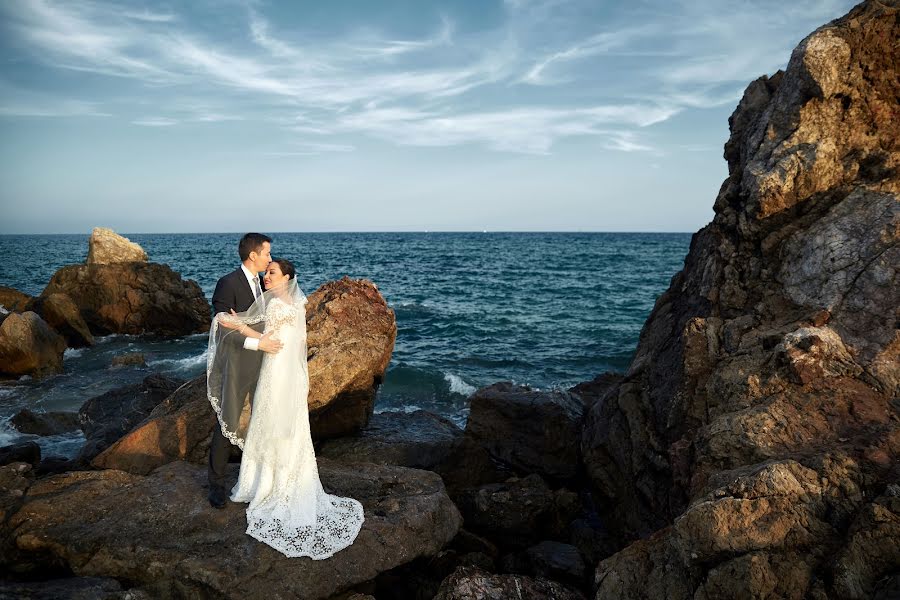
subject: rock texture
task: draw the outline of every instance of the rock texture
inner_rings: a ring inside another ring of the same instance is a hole
[[[93,345],[93,337],[87,325],[74,302],[67,294],[54,293],[49,295],[35,298],[28,303],[27,310],[33,311],[40,315],[48,325],[64,337],[68,346],[74,348],[89,346]]]
[[[309,407],[311,428],[314,439],[322,439],[346,434],[364,427],[373,413],[375,395],[390,361],[397,332],[395,315],[373,283],[366,280],[355,280],[344,278],[324,284],[308,297],[307,318],[308,361],[310,381]]]
[[[524,473],[536,473],[555,480],[566,480],[577,476],[580,458],[580,435],[583,413],[583,403],[580,397],[572,393],[560,391],[541,392],[503,381],[478,390],[469,398],[470,412],[466,426],[466,434],[489,451],[492,456]]]
[[[157,374],[152,374],[144,379],[141,383],[115,389],[86,401],[79,411],[79,420],[86,439],[85,444],[79,454],[79,461],[89,461],[145,419],[158,405],[178,388],[184,382]]]
[[[25,310],[25,308],[32,299],[32,297],[13,288],[4,286],[0,286],[0,304],[7,312],[20,312]]]
[[[54,435],[80,429],[80,421],[77,413],[53,411],[49,412],[35,412],[26,408],[21,410],[11,417],[9,423],[22,433],[44,436]]]
[[[0,326],[0,374],[15,376],[28,375],[38,377],[62,371],[63,356],[66,346],[65,340],[54,331],[35,312],[27,311],[23,313],[13,313],[3,316]]]
[[[245,534],[245,504],[230,504],[223,510],[212,509],[205,498],[206,468],[179,461],[161,467],[146,477],[113,470],[68,473],[38,480],[28,488],[22,506],[7,524],[18,551],[2,558],[21,567],[60,563],[77,576],[112,577],[140,586],[154,597],[229,598],[326,598],[374,578],[377,574],[422,556],[433,555],[456,534],[462,521],[436,474],[425,471],[361,463],[350,465],[321,460],[319,467],[323,485],[329,492],[360,499],[365,509],[365,523],[355,543],[326,560],[314,561],[308,558],[288,558]],[[231,465],[230,477],[237,479],[237,465]]]
[[[208,331],[211,322],[210,307],[198,284],[192,280],[184,280],[166,265],[143,262],[126,262],[109,264],[68,265],[55,272],[42,294],[43,298],[62,292],[72,299],[93,334],[103,335],[115,333],[134,334],[156,334],[166,336],[178,336]]]
[[[693,237],[685,265],[659,300],[643,329],[637,351],[624,380],[606,391],[587,413],[582,440],[584,461],[597,493],[622,541],[660,531],[599,564],[597,598],[872,597],[900,568],[895,542],[897,512],[883,492],[900,482],[900,335],[898,331],[900,245],[900,94],[897,2],[866,2],[801,41],[784,72],[752,82],[730,120],[731,136],[724,149],[730,172],[715,202],[715,219]]]
[[[89,240],[89,249],[86,264],[110,264],[132,262],[147,262],[149,255],[137,244],[107,228],[95,227]]]

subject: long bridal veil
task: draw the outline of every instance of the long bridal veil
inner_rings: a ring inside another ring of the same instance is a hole
[[[258,381],[260,365],[264,353],[244,350],[245,337],[235,328],[228,328],[219,319],[227,320],[237,325],[246,325],[259,333],[268,328],[276,338],[297,336],[298,343],[288,359],[279,361],[283,365],[295,366],[297,370],[289,369],[279,376],[291,378],[289,389],[282,389],[294,398],[299,398],[302,394],[304,401],[308,392],[308,374],[306,356],[305,306],[307,299],[297,283],[296,278],[292,278],[278,289],[265,291],[245,312],[229,315],[220,313],[213,319],[209,334],[207,358],[207,397],[216,414],[218,423],[224,436],[232,443],[243,450],[251,415],[253,395]],[[272,310],[267,324],[267,308],[274,301],[295,309],[303,318],[295,320],[292,324],[271,322],[276,312]]]

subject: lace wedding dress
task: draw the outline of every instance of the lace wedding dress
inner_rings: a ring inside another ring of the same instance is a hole
[[[246,512],[248,524],[246,533],[290,557],[308,556],[314,559],[325,559],[354,542],[364,520],[363,508],[359,501],[326,493],[320,482],[309,426],[307,399],[309,385],[306,352],[305,296],[300,293],[268,297],[265,306],[265,332],[272,332],[284,345],[278,353],[264,355],[252,404],[250,423],[242,445],[243,449],[239,478],[231,493],[231,501],[249,503]]]

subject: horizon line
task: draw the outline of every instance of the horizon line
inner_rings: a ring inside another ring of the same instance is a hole
[[[541,234],[552,233],[571,234],[594,233],[635,233],[658,234],[673,234],[696,233],[700,229],[693,231],[637,230],[537,230],[471,229],[473,230],[319,230],[297,231],[283,231],[269,232],[264,235],[295,234],[392,234],[405,233],[434,233],[438,234],[451,233],[480,233],[484,234],[499,233],[530,233]],[[245,230],[235,231],[203,231],[181,232],[131,232],[112,230],[119,235],[227,235],[249,233]],[[35,233],[0,233],[0,236],[41,236],[64,235],[79,235],[90,236],[93,232],[63,232]]]

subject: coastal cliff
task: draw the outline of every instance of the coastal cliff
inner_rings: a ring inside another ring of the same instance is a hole
[[[808,36],[796,48],[785,71],[751,82],[729,121],[731,136],[724,148],[729,172],[714,203],[714,220],[694,235],[684,268],[657,302],[641,333],[638,349],[625,377],[592,405],[583,428],[582,447],[586,469],[621,542],[658,532],[601,563],[596,572],[597,598],[868,597],[900,570],[900,379],[897,270],[900,265],[900,96],[898,3],[866,2]]]

